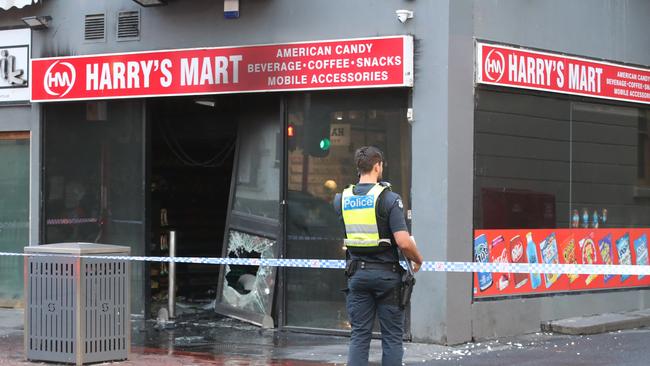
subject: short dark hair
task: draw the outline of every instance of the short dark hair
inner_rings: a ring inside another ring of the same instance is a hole
[[[383,162],[383,154],[379,148],[372,146],[362,146],[356,150],[355,155],[355,160],[357,168],[359,174],[366,174],[372,171],[375,164]]]

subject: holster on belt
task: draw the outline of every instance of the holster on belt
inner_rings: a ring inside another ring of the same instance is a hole
[[[400,309],[406,308],[410,302],[411,297],[416,280],[412,272],[410,271],[404,271],[402,275],[401,282],[399,297],[399,305]]]
[[[346,277],[352,277],[356,271],[357,269],[358,263],[359,262],[348,259],[346,262],[345,273]]]

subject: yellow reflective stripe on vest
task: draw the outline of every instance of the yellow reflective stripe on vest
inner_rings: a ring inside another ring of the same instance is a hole
[[[353,233],[364,233],[371,234],[377,232],[377,226],[375,225],[359,224],[347,224],[346,226],[345,224],[346,232]]]
[[[378,240],[364,240],[348,239],[344,239],[344,245],[347,247],[373,247],[378,246]]]
[[[346,237],[344,244],[348,247],[378,247],[380,238],[377,224],[376,211],[376,206],[380,195],[387,187],[377,184],[364,195],[354,195],[353,190],[354,186],[350,186],[343,191],[341,208],[346,230]]]
[[[347,247],[375,247],[380,245],[383,244],[387,246],[391,244],[391,239],[367,240],[344,239],[344,245]]]

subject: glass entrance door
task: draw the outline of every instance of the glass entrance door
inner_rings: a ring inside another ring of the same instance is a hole
[[[29,171],[30,163],[29,156],[30,137],[29,132],[2,132],[0,136],[0,187],[0,252],[23,252],[23,247],[28,246],[29,218]],[[6,306],[13,307],[21,304],[23,296],[23,257],[0,256],[0,306]]]
[[[277,258],[279,254],[278,241],[280,229],[280,176],[283,153],[283,142],[281,131],[280,101],[278,97],[265,95],[243,97],[239,118],[238,139],[229,204],[228,222],[226,226],[222,256],[233,258]],[[221,274],[217,296],[216,312],[240,318],[265,327],[273,327],[275,322],[272,316],[272,308],[276,284],[276,267],[226,265]]]

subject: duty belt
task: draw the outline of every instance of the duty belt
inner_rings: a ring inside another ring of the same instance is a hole
[[[397,263],[388,263],[370,262],[356,260],[357,267],[356,268],[360,270],[384,270],[389,271],[396,272],[402,267]]]

